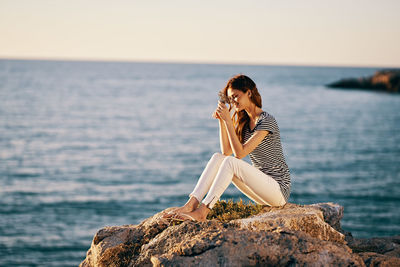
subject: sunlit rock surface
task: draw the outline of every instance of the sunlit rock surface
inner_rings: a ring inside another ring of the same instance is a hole
[[[280,266],[400,266],[399,249],[400,237],[368,239],[354,239],[350,233],[344,233],[340,227],[340,220],[343,215],[343,206],[331,203],[322,203],[310,205],[300,205],[289,203],[282,208],[265,207],[259,214],[247,218],[234,220],[224,223],[214,219],[204,222],[191,222],[187,221],[175,226],[170,226],[161,219],[163,212],[158,213],[137,225],[130,225],[106,227],[98,231],[94,237],[86,258],[80,265],[81,267],[100,266]]]

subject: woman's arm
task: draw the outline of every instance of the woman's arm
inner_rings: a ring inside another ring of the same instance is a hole
[[[256,131],[248,141],[244,144],[241,144],[237,135],[236,134],[233,123],[228,110],[224,104],[220,104],[217,109],[217,113],[223,122],[224,126],[229,142],[230,147],[236,157],[241,159],[248,155],[252,151],[257,147],[269,132],[265,130],[260,131]]]
[[[213,114],[213,117],[217,119],[218,119],[219,125],[219,129],[220,145],[221,153],[224,155],[228,156],[232,154],[232,150],[230,145],[227,133],[226,128],[224,121],[220,118],[216,110]]]
[[[228,156],[232,154],[232,149],[229,141],[227,132],[225,124],[223,120],[221,119],[219,119],[219,124],[220,132],[219,130],[220,140],[220,146],[222,154]]]
[[[269,132],[267,131],[256,131],[252,136],[246,143],[242,144],[241,144],[237,135],[236,134],[232,121],[224,121],[230,145],[232,148],[233,152],[235,156],[236,157],[240,159],[245,157],[257,147]]]

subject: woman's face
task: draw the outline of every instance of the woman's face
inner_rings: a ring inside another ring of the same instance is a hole
[[[232,106],[238,112],[244,109],[250,105],[251,101],[249,97],[249,89],[247,92],[243,92],[239,90],[230,88],[229,87],[227,91],[228,99],[229,99]]]

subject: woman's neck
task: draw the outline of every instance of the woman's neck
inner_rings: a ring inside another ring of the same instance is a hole
[[[255,121],[259,116],[262,112],[262,109],[253,104],[253,105],[248,108],[245,109],[245,110],[248,115],[250,119],[250,120]]]

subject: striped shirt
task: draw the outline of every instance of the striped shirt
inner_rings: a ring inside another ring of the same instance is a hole
[[[283,154],[278,125],[274,117],[270,114],[264,111],[260,115],[253,130],[250,129],[249,124],[246,125],[243,130],[243,142],[246,142],[253,134],[256,130],[267,130],[269,133],[253,151],[249,153],[250,160],[254,166],[277,181],[284,196],[286,202],[288,201],[290,193],[291,183],[290,172]]]

